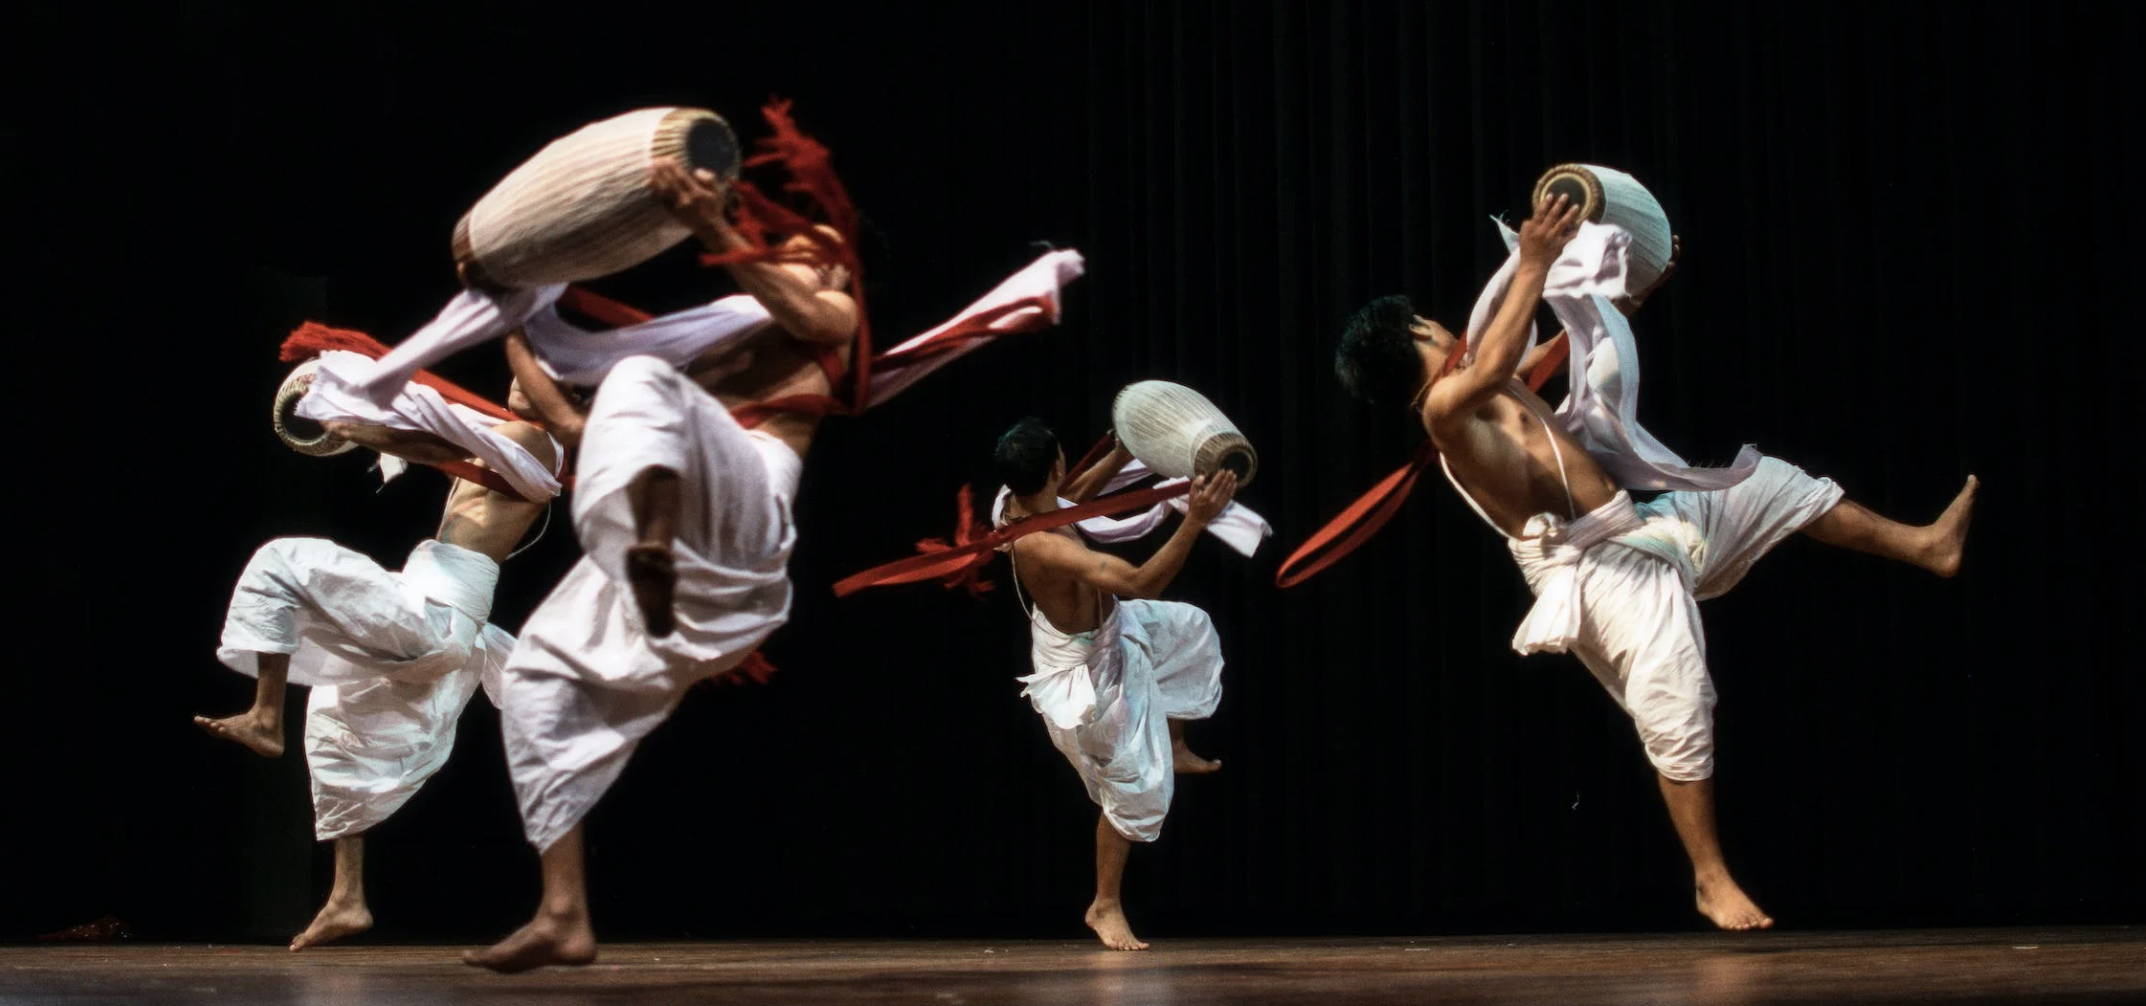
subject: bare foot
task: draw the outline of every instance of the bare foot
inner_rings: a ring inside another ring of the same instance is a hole
[[[1175,773],[1181,775],[1209,774],[1218,771],[1223,763],[1219,760],[1207,760],[1193,753],[1183,739],[1179,738],[1173,741],[1173,768]]]
[[[1970,474],[1959,493],[1939,518],[1926,528],[1931,537],[1920,565],[1942,578],[1950,578],[1956,575],[1960,567],[1966,537],[1971,520],[1975,498],[1979,488],[1979,479]]]
[[[1120,905],[1115,902],[1095,902],[1086,910],[1085,922],[1096,933],[1103,944],[1110,949],[1132,951],[1149,949],[1149,944],[1138,940],[1132,932]]]
[[[1724,930],[1741,931],[1773,928],[1774,920],[1757,907],[1731,878],[1724,876],[1717,880],[1696,882],[1695,887],[1697,909],[1718,927]]]
[[[540,913],[535,919],[500,942],[483,950],[466,951],[463,957],[465,963],[504,973],[516,973],[548,965],[583,966],[595,961],[598,948],[586,915],[569,918]]]
[[[239,715],[217,719],[197,715],[193,719],[195,724],[212,736],[243,745],[263,757],[278,757],[284,752],[284,744],[280,721],[273,723],[254,709]]]
[[[294,952],[367,931],[372,927],[373,919],[364,903],[342,904],[332,901],[324,906],[306,930],[294,938],[288,948]]]
[[[630,547],[626,554],[626,569],[632,591],[649,634],[655,637],[668,636],[675,628],[673,605],[676,578],[674,557],[668,544],[643,542]]]

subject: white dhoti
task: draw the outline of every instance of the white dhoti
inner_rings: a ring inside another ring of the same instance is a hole
[[[776,437],[742,428],[718,401],[659,358],[641,356],[616,363],[600,385],[584,429],[572,518],[585,555],[530,617],[505,668],[501,700],[506,749],[528,840],[542,851],[571,829],[613,784],[640,740],[664,720],[689,686],[735,667],[787,619],[792,594],[786,566],[795,538],[789,512],[802,465],[799,456]],[[662,639],[648,636],[625,574],[625,554],[638,538],[626,488],[636,475],[659,466],[679,475],[681,504],[674,540],[676,629]]]
[[[1070,635],[1058,631],[1038,609],[1031,615],[1033,674],[1020,678],[1033,707],[1043,716],[1052,743],[1068,759],[1112,826],[1129,840],[1148,842],[1157,839],[1174,794],[1174,759],[1167,721],[1204,719],[1212,715],[1220,700],[1223,660],[1218,637],[1206,612],[1188,603],[1118,599],[1096,630]]]
[[[1698,602],[1727,593],[1764,553],[1838,504],[1844,492],[1829,479],[1815,478],[1779,459],[1762,457],[1750,477],[1724,490],[1670,492],[1636,506],[1626,492],[1571,523],[1550,514],[1537,515],[1508,546],[1538,599],[1514,636],[1513,647],[1521,653],[1570,652],[1577,656],[1633,720],[1650,760],[1663,776],[1680,782],[1709,778],[1713,770],[1712,711],[1717,698],[1708,672]]]
[[[289,682],[312,687],[304,734],[313,788],[317,837],[326,840],[367,830],[392,814],[444,764],[452,748],[457,719],[481,681],[489,688],[514,639],[486,623],[499,570],[497,563],[480,553],[435,541],[420,542],[400,573],[387,570],[366,556],[321,538],[282,538],[263,545],[248,564],[233,595],[217,655],[225,665],[249,676],[257,674],[257,654],[290,654]]]

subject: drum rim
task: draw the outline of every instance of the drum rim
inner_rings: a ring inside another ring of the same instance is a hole
[[[1573,162],[1554,166],[1545,171],[1538,179],[1531,197],[1531,208],[1539,205],[1545,196],[1547,188],[1561,176],[1571,176],[1580,184],[1586,194],[1586,200],[1582,208],[1582,219],[1594,223],[1600,223],[1606,210],[1607,202],[1601,182],[1592,165]]]
[[[291,371],[278,386],[272,401],[272,428],[278,439],[295,452],[309,456],[320,457],[334,456],[355,449],[357,445],[349,440],[341,440],[332,447],[323,449],[321,445],[327,444],[334,439],[324,429],[320,437],[304,438],[296,435],[286,423],[284,416],[287,406],[294,409],[296,404],[305,394],[294,387],[296,380],[304,374],[318,374],[320,361],[316,358],[304,361]]]

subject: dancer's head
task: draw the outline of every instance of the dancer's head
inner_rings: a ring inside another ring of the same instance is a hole
[[[1379,407],[1407,403],[1444,368],[1449,354],[1458,346],[1458,338],[1437,323],[1418,316],[1408,297],[1397,295],[1373,299],[1347,321],[1335,358],[1336,375],[1352,397]]]
[[[1065,460],[1056,435],[1040,419],[1031,416],[1021,420],[1002,434],[997,443],[993,459],[994,474],[1018,497],[1031,497],[1045,493],[1056,494],[1065,474]]]

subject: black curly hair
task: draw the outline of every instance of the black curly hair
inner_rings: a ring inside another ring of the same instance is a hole
[[[1406,402],[1423,383],[1423,361],[1415,346],[1416,337],[1412,327],[1418,316],[1407,296],[1395,295],[1371,300],[1346,322],[1335,356],[1335,373],[1349,395],[1374,407]]]

